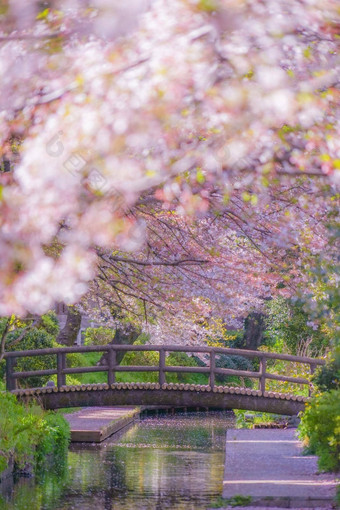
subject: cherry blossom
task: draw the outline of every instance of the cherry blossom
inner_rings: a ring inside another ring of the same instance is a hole
[[[264,254],[274,246],[285,251],[304,244],[316,252],[324,247],[324,236],[317,221],[308,221],[302,212],[312,198],[315,218],[327,214],[328,202],[338,184],[340,162],[339,93],[336,87],[339,79],[339,10],[336,0],[239,1],[235,0],[161,0],[123,3],[98,0],[92,2],[52,1],[43,10],[36,1],[23,9],[19,0],[6,1],[0,13],[0,137],[3,160],[11,163],[12,173],[0,175],[0,250],[0,314],[44,313],[55,301],[78,302],[96,275],[99,251],[141,251],[147,231],[144,215],[131,213],[151,190],[167,211],[202,220],[202,230],[214,208],[214,191],[227,204],[235,191],[242,203],[261,212],[268,204],[272,231],[260,239],[255,251],[264,258],[250,263],[237,241],[241,230],[240,224],[233,233],[237,254],[230,255],[229,274],[249,268],[249,274],[272,274],[271,264]],[[279,214],[282,205],[270,188],[289,189],[295,182],[310,178],[302,193],[288,198],[296,205]],[[242,235],[252,240],[257,220],[251,219]],[[227,249],[227,238],[219,235],[218,244]],[[256,268],[266,264],[264,272]],[[319,195],[326,185],[327,193]]]

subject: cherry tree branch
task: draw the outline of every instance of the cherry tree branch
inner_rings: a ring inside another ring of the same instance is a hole
[[[121,257],[113,256],[109,256],[110,260],[131,264],[143,266],[172,266],[172,267],[188,265],[197,265],[206,264],[210,262],[208,260],[204,260],[192,258],[193,259],[183,259],[175,261],[140,261],[136,259],[125,258]]]

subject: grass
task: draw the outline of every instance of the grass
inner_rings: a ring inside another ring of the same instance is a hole
[[[83,408],[79,407],[75,407],[71,408],[62,408],[55,410],[55,412],[62,415],[67,414],[71,414],[79,411]]]
[[[251,429],[261,425],[274,428],[277,426],[281,426],[287,423],[288,417],[271,413],[249,411],[247,410],[240,410],[236,409],[234,410],[236,417],[236,423],[238,428],[247,428]]]
[[[231,498],[226,498],[220,497],[216,499],[213,503],[210,504],[211,508],[220,508],[228,506],[236,507],[237,506],[246,506],[251,503],[252,499],[252,497],[250,496],[236,495]]]
[[[159,378],[158,372],[120,372],[116,374],[116,382],[158,382]],[[76,378],[69,376],[67,376],[67,384],[94,384],[107,383],[107,372],[94,372],[96,373],[77,374]],[[175,373],[168,373],[166,376],[166,382],[171,383],[182,383],[208,385],[208,377],[203,374],[186,374],[182,376]]]

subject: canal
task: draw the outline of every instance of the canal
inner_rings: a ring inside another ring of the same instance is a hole
[[[0,510],[6,510],[129,510],[136,509],[155,510],[172,509],[177,510],[206,509],[213,500],[222,495],[222,488],[225,454],[225,443],[226,429],[234,425],[233,417],[223,412],[209,412],[159,417],[149,416],[135,423],[118,436],[113,436],[100,445],[72,444],[68,454],[67,463],[63,466],[52,466],[36,480],[29,478],[21,478],[0,497]]]

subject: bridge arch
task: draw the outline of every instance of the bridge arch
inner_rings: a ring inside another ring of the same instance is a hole
[[[34,399],[46,409],[52,409],[74,407],[108,406],[123,405],[184,407],[182,408],[199,407],[211,409],[238,409],[260,411],[286,415],[294,415],[303,410],[308,398],[300,396],[274,392],[264,392],[237,387],[221,386],[215,386],[212,390],[210,386],[199,385],[163,384],[161,388],[159,384],[143,383],[116,383],[111,385],[105,384],[86,385],[16,390],[14,392],[20,400],[26,402]]]

